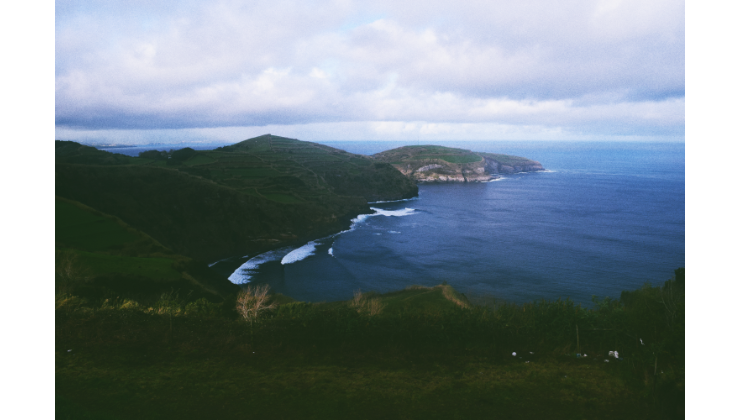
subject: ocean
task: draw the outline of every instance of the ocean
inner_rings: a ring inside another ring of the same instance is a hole
[[[406,201],[372,204],[375,214],[359,216],[348,231],[314,241],[296,249],[284,248],[260,255],[240,256],[213,264],[213,268],[241,284],[269,284],[273,290],[303,301],[332,301],[352,298],[354,290],[387,292],[413,285],[430,286],[446,282],[470,298],[493,298],[520,303],[540,299],[570,298],[589,307],[592,296],[618,298],[621,291],[637,289],[647,282],[657,285],[670,278],[674,269],[685,266],[685,149],[683,143],[586,142],[459,142],[435,142],[435,144],[484,152],[512,154],[539,161],[548,171],[505,176],[491,183],[420,185],[418,198]],[[370,154],[407,144],[403,142],[321,142],[353,153]],[[123,154],[125,149],[110,150]]]

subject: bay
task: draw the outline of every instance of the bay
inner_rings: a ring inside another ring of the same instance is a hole
[[[350,231],[312,242],[285,261],[289,248],[251,268],[244,280],[257,284],[269,284],[273,290],[304,301],[331,301],[351,298],[354,290],[386,292],[417,284],[429,286],[446,282],[470,297],[491,297],[516,302],[569,297],[588,306],[592,295],[618,297],[621,291],[639,288],[646,282],[657,284],[669,279],[674,269],[685,265],[685,145],[672,143],[536,142],[435,142],[440,145],[523,156],[542,162],[547,172],[508,175],[498,181],[480,184],[421,184],[419,199],[401,202],[373,204],[377,215],[361,218]],[[402,145],[385,142],[323,142],[354,153],[370,154]],[[230,270],[253,257],[215,267]]]
[[[331,301],[351,298],[354,290],[386,292],[416,284],[431,286],[445,281],[470,297],[491,297],[516,302],[569,297],[588,306],[592,295],[618,297],[622,290],[636,289],[646,282],[657,284],[670,278],[673,269],[685,266],[685,148],[683,143],[508,141],[447,141],[434,144],[478,151],[518,155],[542,162],[547,172],[509,175],[498,181],[482,184],[451,184],[421,185],[419,198],[411,201],[372,204],[378,214],[357,222],[351,231],[318,240],[300,249],[280,249],[266,255],[235,258],[213,264],[213,268],[236,281],[270,285],[273,290],[304,301]],[[417,142],[367,141],[319,142],[354,153],[367,155]],[[150,147],[109,150],[132,155]],[[235,270],[252,259],[247,271]],[[189,146],[199,149],[215,148],[195,143]],[[181,148],[189,145],[173,145],[160,148]]]

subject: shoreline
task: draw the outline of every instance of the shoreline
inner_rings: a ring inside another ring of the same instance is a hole
[[[236,273],[243,268],[245,270],[256,269],[261,265],[265,263],[280,260],[282,265],[290,264],[301,261],[313,255],[318,245],[324,245],[319,242],[329,239],[332,239],[344,233],[350,232],[360,223],[372,216],[403,216],[411,214],[415,209],[408,208],[391,211],[371,207],[372,213],[361,213],[351,219],[349,227],[336,232],[307,240],[299,241],[293,241],[288,244],[280,244],[253,255],[248,254],[242,257],[228,257],[213,263],[208,267],[214,267],[220,262],[232,259],[241,260],[239,266],[235,267],[227,277],[231,283],[240,286],[251,282],[248,278],[243,281],[238,283],[233,280],[239,279],[240,275]],[[381,202],[381,203],[404,202],[418,199],[418,196],[410,199],[404,199]],[[307,247],[310,248],[290,258],[290,255]],[[262,256],[263,258],[251,264],[249,262]],[[369,204],[378,203],[379,202],[367,203]],[[242,277],[250,274],[243,274]]]

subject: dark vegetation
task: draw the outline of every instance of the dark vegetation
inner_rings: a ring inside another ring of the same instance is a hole
[[[521,157],[501,154],[474,152],[469,150],[463,149],[429,145],[423,145],[421,146],[406,146],[378,153],[372,156],[377,160],[390,163],[397,165],[419,162],[431,163],[440,161],[455,164],[465,164],[479,162],[485,157],[495,161],[502,165],[512,166],[517,165],[521,166],[536,163],[529,159]]]
[[[188,148],[170,151],[145,151],[137,158],[106,152],[72,142],[56,141],[56,194],[116,217],[133,227],[147,233],[174,252],[204,261],[212,261],[231,256],[257,253],[280,246],[304,241],[345,229],[357,214],[370,212],[367,202],[408,198],[418,195],[418,187],[388,164],[322,145],[274,136],[266,135],[214,150],[198,151]]]
[[[348,302],[306,303],[259,288],[244,291],[211,271],[203,261],[267,248],[336,230],[349,217],[368,209],[367,201],[404,197],[417,191],[388,164],[311,143],[266,136],[212,151],[148,151],[133,159],[68,142],[57,142],[55,234],[56,246],[56,417],[60,419],[321,418],[600,418],[683,418],[684,397],[685,278],[683,268],[662,285],[622,293],[620,299],[595,299],[590,309],[568,300],[517,305],[496,301],[474,303],[448,286],[414,287],[388,294],[360,293]],[[607,355],[619,350],[619,360]]]
[[[427,161],[440,160],[451,163],[469,163],[481,161],[482,159],[479,155],[468,150],[463,149],[429,145],[421,146],[406,146],[378,153],[372,156],[376,159],[385,162],[396,164],[419,160]]]
[[[348,302],[304,303],[273,293],[260,302],[254,289],[233,299],[216,302],[168,293],[140,301],[124,297],[97,299],[59,293],[56,302],[56,366],[57,418],[420,418],[556,418],[643,419],[682,418],[684,402],[684,270],[677,270],[675,278],[657,287],[647,286],[616,299],[596,300],[592,310],[565,300],[515,304],[472,305],[448,286],[416,287],[383,295],[365,293]],[[606,354],[617,349],[619,360]]]
[[[98,299],[124,295],[137,299],[173,290],[177,290],[190,296],[220,301],[238,291],[237,287],[211,271],[204,263],[173,252],[146,234],[125,224],[121,220],[88,207],[80,203],[58,197],[55,201],[56,281],[57,292]]]

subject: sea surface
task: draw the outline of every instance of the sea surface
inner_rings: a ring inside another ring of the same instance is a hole
[[[237,284],[269,284],[273,290],[304,301],[331,301],[351,298],[354,290],[387,292],[413,285],[430,286],[446,282],[469,297],[489,297],[521,303],[538,299],[567,298],[589,306],[592,295],[618,297],[623,290],[637,289],[647,282],[658,284],[670,278],[674,269],[685,265],[685,151],[683,143],[585,142],[434,142],[440,145],[489,152],[518,155],[539,161],[548,171],[510,175],[489,183],[420,185],[419,198],[406,201],[372,204],[375,214],[358,216],[350,230],[311,242],[302,247],[278,249],[262,255],[239,256],[212,265]],[[408,142],[321,142],[354,153],[371,154],[410,143]]]

